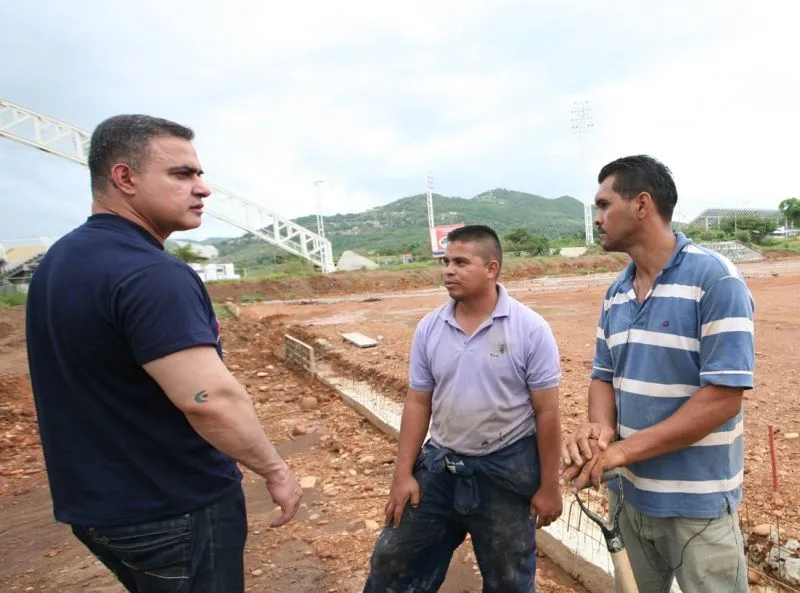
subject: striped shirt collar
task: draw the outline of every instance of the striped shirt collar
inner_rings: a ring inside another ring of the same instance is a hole
[[[694,242],[683,233],[677,232],[674,234],[676,238],[676,244],[673,253],[661,272],[663,272],[679,264],[682,260],[685,254],[685,248]],[[631,261],[626,268],[623,274],[622,279],[623,283],[632,282],[636,269],[635,261]]]

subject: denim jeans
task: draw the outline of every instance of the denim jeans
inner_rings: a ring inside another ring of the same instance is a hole
[[[438,591],[444,581],[453,553],[469,532],[484,584],[483,593],[530,593],[534,591],[535,555],[535,525],[530,513],[530,501],[539,484],[539,469],[535,437],[528,437],[509,447],[500,464],[506,471],[501,475],[485,473],[479,465],[472,465],[478,458],[455,456],[455,464],[448,458],[444,471],[429,462],[436,453],[426,444],[415,466],[414,475],[420,486],[421,493],[419,505],[414,509],[409,503],[405,507],[399,527],[386,526],[375,544],[370,563],[370,572],[363,593],[432,593]],[[470,480],[465,482],[462,472],[465,466]]]
[[[232,494],[201,510],[166,519],[118,527],[96,527],[72,525],[73,533],[102,563],[114,573],[127,590],[133,593],[240,593],[244,591],[243,555],[247,532],[247,524],[244,494],[240,485]]]

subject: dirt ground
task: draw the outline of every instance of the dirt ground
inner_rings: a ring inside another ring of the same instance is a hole
[[[284,593],[355,593],[363,588],[371,549],[377,536],[393,468],[396,444],[340,402],[336,393],[287,369],[275,355],[284,329],[267,320],[258,322],[222,320],[223,341],[227,362],[239,380],[249,388],[263,424],[300,479],[307,480],[303,505],[294,522],[278,530],[267,526],[277,512],[265,492],[262,481],[245,471],[249,529],[246,557],[246,591]],[[0,308],[0,591],[24,591],[117,593],[123,591],[112,576],[72,536],[68,527],[55,522],[41,456],[25,356],[24,315],[22,308]],[[468,542],[457,550],[442,593],[480,592],[480,580]],[[585,591],[544,558],[540,559],[537,575],[538,590],[547,593]],[[298,400],[309,395],[318,399],[317,410],[301,410]]]
[[[267,527],[276,512],[254,475],[245,473],[250,532],[246,556],[247,589],[254,592],[345,593],[361,591],[391,477],[396,444],[339,401],[334,391],[289,371],[277,357],[285,331],[326,339],[332,345],[327,357],[354,375],[359,372],[400,397],[405,384],[408,347],[416,321],[447,297],[431,278],[416,281],[361,274],[348,295],[339,284],[320,286],[325,298],[242,306],[242,320],[225,319],[221,322],[227,363],[251,392],[264,425],[300,478],[308,479],[304,505],[295,522],[276,531]],[[0,591],[26,591],[115,593],[121,590],[112,577],[73,538],[66,526],[54,523],[28,380],[24,335],[24,311],[20,308],[0,308]],[[796,393],[797,366],[793,347],[800,338],[800,310],[796,309],[800,280],[800,259],[741,265],[757,302],[756,329],[757,357],[756,389],[746,394],[746,503],[741,511],[746,528],[763,523],[777,524],[785,535],[800,536],[800,478],[794,470],[800,444],[800,405]],[[505,280],[513,295],[540,312],[552,325],[560,345],[564,375],[562,401],[564,429],[571,430],[585,415],[585,395],[594,342],[594,329],[603,293],[614,273],[587,276],[583,270],[576,275],[525,280],[514,274]],[[443,591],[449,593],[479,592],[481,583],[467,542],[457,552]],[[584,591],[543,557],[537,577],[540,592]],[[341,332],[358,331],[380,339],[378,347],[362,351],[341,343]],[[775,429],[779,487],[773,494],[767,432],[770,425]],[[298,398],[314,395],[320,404],[314,411],[301,410]],[[278,287],[262,289],[270,299],[281,295]],[[402,293],[402,283],[426,289]]]
[[[280,301],[372,293],[394,293],[419,289],[428,289],[441,286],[441,269],[434,267],[391,271],[375,271],[337,272],[324,276],[318,275],[267,280],[224,281],[209,285],[209,291],[214,300],[221,301],[228,299],[247,302],[276,300]],[[505,282],[569,275],[576,276],[621,270],[628,263],[627,255],[615,253],[603,254],[575,258],[559,257],[509,259],[504,264],[503,277]],[[774,263],[781,267],[791,254],[780,252],[768,252],[764,255],[769,263]]]
[[[326,276],[318,275],[258,281],[226,281],[209,285],[209,291],[215,300],[235,299],[251,300],[283,300],[359,294],[365,292],[394,292],[439,286],[441,277],[440,271],[436,266],[402,271],[336,272]],[[553,257],[534,259],[511,259],[504,266],[504,277],[508,279],[524,279],[543,276],[589,273],[618,270],[625,266],[627,256],[615,253],[577,258]]]

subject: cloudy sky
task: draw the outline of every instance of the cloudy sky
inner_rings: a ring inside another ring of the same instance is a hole
[[[586,200],[593,195],[596,172],[607,160],[641,151],[659,157],[673,170],[680,194],[678,216],[686,220],[708,206],[776,207],[783,198],[799,195],[800,79],[795,25],[800,19],[800,3],[744,0],[609,1],[350,1],[140,0],[136,2],[29,0],[0,9],[0,98],[89,130],[105,117],[122,112],[146,113],[173,119],[195,128],[197,148],[209,181],[231,189],[287,217],[314,213],[313,181],[323,179],[323,213],[352,212],[425,191],[427,171],[433,172],[436,193],[468,197],[497,186],[553,197],[569,194]],[[0,240],[61,235],[84,220],[89,208],[88,170],[70,162],[0,138]],[[577,99],[590,101],[594,123],[586,141],[583,168],[576,134],[570,130],[570,110]],[[237,229],[207,217],[203,228],[184,237],[237,236]]]

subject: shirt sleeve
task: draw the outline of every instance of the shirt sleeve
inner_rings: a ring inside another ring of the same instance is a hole
[[[529,346],[526,364],[526,380],[528,387],[532,392],[557,387],[560,383],[561,376],[560,357],[558,346],[550,326],[544,319],[539,318],[539,322],[535,325],[529,335]]]
[[[595,352],[592,367],[591,378],[600,380],[611,383],[613,380],[614,373],[613,362],[610,350],[607,343],[605,330],[608,312],[607,308],[610,301],[608,292],[606,298],[602,304],[598,325],[596,329],[596,339]]]
[[[748,288],[741,278],[734,276],[728,276],[717,281],[703,296],[700,302],[701,332],[700,339],[700,386],[714,385],[745,388],[750,390],[753,386],[754,356],[754,304]]]
[[[218,346],[218,335],[214,328],[215,318],[204,286],[189,268],[177,262],[166,262],[146,268],[127,277],[117,288],[115,302],[117,323],[128,343],[137,362],[143,364],[187,348],[202,345]]]
[[[418,391],[432,393],[435,386],[435,382],[430,367],[430,361],[427,354],[427,344],[429,317],[425,317],[418,324],[412,339],[412,344],[409,359],[409,387]]]

